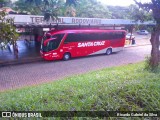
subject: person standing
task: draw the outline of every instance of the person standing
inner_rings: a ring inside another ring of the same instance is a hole
[[[12,53],[10,46],[10,43],[8,41],[7,46],[7,47],[10,53]]]
[[[15,45],[14,50],[15,56],[18,60],[18,46],[16,42]]]

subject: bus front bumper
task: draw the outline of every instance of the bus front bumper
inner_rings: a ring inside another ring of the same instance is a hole
[[[58,57],[58,55],[54,53],[45,53],[41,51],[40,50],[41,57],[46,60],[50,60],[48,61],[52,60],[56,60]]]

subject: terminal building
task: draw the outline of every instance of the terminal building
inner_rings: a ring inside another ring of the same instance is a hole
[[[23,59],[29,61],[29,59],[39,58],[40,57],[39,53],[40,49],[40,44],[35,45],[37,44],[34,43],[40,43],[42,37],[45,32],[50,30],[53,29],[71,29],[86,28],[90,28],[109,29],[125,29],[126,26],[133,28],[134,25],[147,25],[152,26],[156,24],[152,22],[146,22],[142,23],[140,22],[136,22],[132,20],[118,19],[108,19],[92,18],[88,18],[68,17],[58,17],[57,19],[48,21],[44,21],[44,17],[43,16],[31,15],[24,15],[14,14],[10,14],[6,17],[13,18],[14,20],[14,27],[15,25],[17,31],[20,35],[20,36],[17,42],[18,44],[18,57],[19,61]],[[0,60],[3,62],[10,60],[16,60],[13,53],[12,55],[10,52],[14,53],[11,45],[11,51],[5,50],[0,52],[0,56],[1,56]],[[27,41],[27,42],[25,41],[26,39]]]
[[[38,36],[43,36],[44,32],[48,31],[52,29],[63,29],[68,28],[72,29],[83,28],[90,28],[109,29],[124,29],[126,25],[127,26],[142,25],[147,25],[151,26],[155,25],[155,23],[151,21],[145,22],[135,22],[134,20],[116,19],[109,19],[91,18],[87,18],[69,17],[58,17],[57,19],[48,21],[44,21],[44,17],[43,16],[31,15],[24,15],[10,14],[6,17],[14,18],[14,24],[17,29],[17,32],[21,33],[21,37],[24,38],[26,37],[27,39],[32,40],[37,40],[38,38]]]

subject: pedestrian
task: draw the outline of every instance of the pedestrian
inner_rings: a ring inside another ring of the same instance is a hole
[[[134,37],[132,40],[132,45],[136,44],[135,39]]]
[[[28,39],[24,39],[24,40],[28,47],[29,45],[30,47],[30,41]]]
[[[12,53],[10,46],[10,43],[8,41],[7,46],[7,47],[10,53]]]
[[[3,41],[2,43],[1,41],[0,46],[2,50],[5,49],[5,45]]]
[[[16,42],[14,50],[16,58],[18,59],[18,46]]]

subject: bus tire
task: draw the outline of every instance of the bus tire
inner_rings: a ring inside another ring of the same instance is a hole
[[[67,59],[68,61],[71,57],[70,53],[65,53],[63,56],[63,60],[67,61]]]
[[[108,55],[112,54],[112,48],[108,48],[106,51],[106,55]]]

